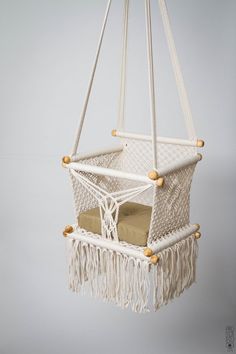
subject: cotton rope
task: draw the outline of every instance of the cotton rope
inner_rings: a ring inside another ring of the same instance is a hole
[[[157,136],[156,111],[155,100],[155,91],[154,76],[153,59],[152,36],[151,13],[150,4],[150,0],[145,0],[146,23],[147,48],[148,65],[149,77],[149,81],[150,103],[151,116],[152,138],[153,160],[153,170],[157,169],[157,146],[156,142]]]
[[[193,119],[191,111],[188,97],[184,82],[178,57],[172,31],[165,0],[159,0],[159,5],[162,19],[165,33],[168,45],[171,61],[175,77],[178,92],[181,106],[184,115],[186,127],[188,135],[189,140],[195,140],[196,138],[195,127],[194,129]]]
[[[129,0],[125,0],[124,3],[124,18],[123,39],[122,57],[121,72],[121,80],[120,91],[119,106],[119,110],[117,127],[118,131],[123,131],[124,129],[124,120],[125,102],[126,82],[127,57],[127,51],[128,31],[128,24],[129,4]]]
[[[72,151],[72,156],[76,155],[80,138],[83,127],[84,122],[87,109],[88,103],[90,96],[93,83],[96,70],[99,56],[101,48],[105,30],[107,22],[109,12],[112,0],[108,0],[107,6],[104,19],[100,36],[97,49],[94,63],[91,76],[90,79],[86,96],[84,105],[82,111],[81,115],[80,122],[77,132],[74,147]]]

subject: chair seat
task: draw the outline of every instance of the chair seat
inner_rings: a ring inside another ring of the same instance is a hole
[[[127,202],[120,206],[119,212],[119,216],[117,226],[118,236],[120,241],[125,241],[131,244],[139,246],[146,246],[150,224],[152,208],[149,206],[131,202]],[[78,226],[90,232],[97,234],[101,234],[101,223],[99,207],[85,211],[81,213],[78,218]]]

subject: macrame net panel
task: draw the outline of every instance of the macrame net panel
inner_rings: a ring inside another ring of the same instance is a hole
[[[147,173],[153,169],[153,156],[152,145],[151,141],[145,141],[133,139],[120,138],[123,146],[123,151],[111,163],[110,168],[118,169],[127,172],[134,173],[142,175],[147,175]],[[157,149],[158,153],[157,158],[158,168],[162,168],[180,160],[196,155],[197,151],[196,147],[173,144],[161,143],[157,143]]]
[[[190,191],[192,178],[196,164],[193,164],[169,174],[165,178],[165,187],[161,188],[155,187],[154,191],[153,204],[151,223],[149,234],[149,242],[152,242],[160,238],[164,235],[180,228],[184,226],[190,222],[189,218],[190,202]]]

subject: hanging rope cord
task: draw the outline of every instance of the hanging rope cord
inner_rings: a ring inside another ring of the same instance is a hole
[[[173,70],[175,76],[176,84],[179,96],[181,108],[183,112],[184,117],[189,140],[195,140],[196,138],[195,128],[194,127],[192,114],[188,97],[179,61],[177,53],[170,22],[167,8],[165,0],[159,0],[159,4],[163,25],[166,37]]]
[[[156,130],[156,119],[155,96],[154,74],[153,63],[152,35],[151,21],[150,0],[145,0],[146,18],[147,49],[148,60],[149,78],[150,103],[151,111],[152,140],[153,150],[153,168],[157,170],[157,148],[156,139],[157,135]],[[123,45],[122,56],[121,75],[120,98],[119,111],[117,127],[119,131],[124,131],[124,116],[125,104],[126,82],[127,56],[128,25],[129,5],[129,0],[125,0],[124,5],[124,14]]]
[[[173,35],[169,18],[166,4],[165,0],[159,0],[159,4],[164,30],[165,33],[174,74],[181,107],[184,116],[186,128],[189,140],[196,140],[196,134],[193,122],[193,119],[189,101],[183,77],[181,70]],[[153,162],[153,168],[157,169],[157,123],[156,117],[155,94],[155,83],[153,63],[152,33],[151,14],[150,0],[145,0],[146,24],[147,46],[148,59],[149,81],[150,102],[151,114],[152,138]]]
[[[148,67],[149,77],[149,83],[150,101],[151,119],[152,139],[153,161],[153,168],[157,170],[157,129],[156,116],[155,93],[154,73],[153,62],[153,58],[152,35],[151,12],[150,4],[150,0],[145,0],[146,23],[147,48]]]
[[[93,83],[96,70],[98,62],[100,52],[103,40],[105,30],[107,22],[109,12],[112,0],[108,0],[108,1],[103,22],[102,28],[99,40],[92,72],[90,79],[86,96],[85,101],[81,115],[80,123],[78,128],[77,131],[75,142],[72,152],[72,156],[76,154],[78,149],[78,146],[81,135],[86,114],[89,100]]]
[[[129,0],[124,0],[124,15],[123,36],[123,43],[122,54],[121,75],[120,93],[119,106],[119,112],[117,126],[118,131],[123,131],[124,129],[124,118],[125,104],[126,84],[126,80],[127,60],[127,52],[128,32],[128,26],[129,6]]]

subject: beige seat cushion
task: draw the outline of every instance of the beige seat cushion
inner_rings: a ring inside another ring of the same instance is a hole
[[[119,210],[119,215],[117,227],[119,240],[121,241],[125,241],[132,244],[140,246],[146,246],[150,223],[151,215],[152,208],[138,203],[127,202],[122,205]],[[99,208],[97,207],[81,213],[78,218],[78,225],[82,228],[93,233],[97,234],[101,234],[101,224]]]

